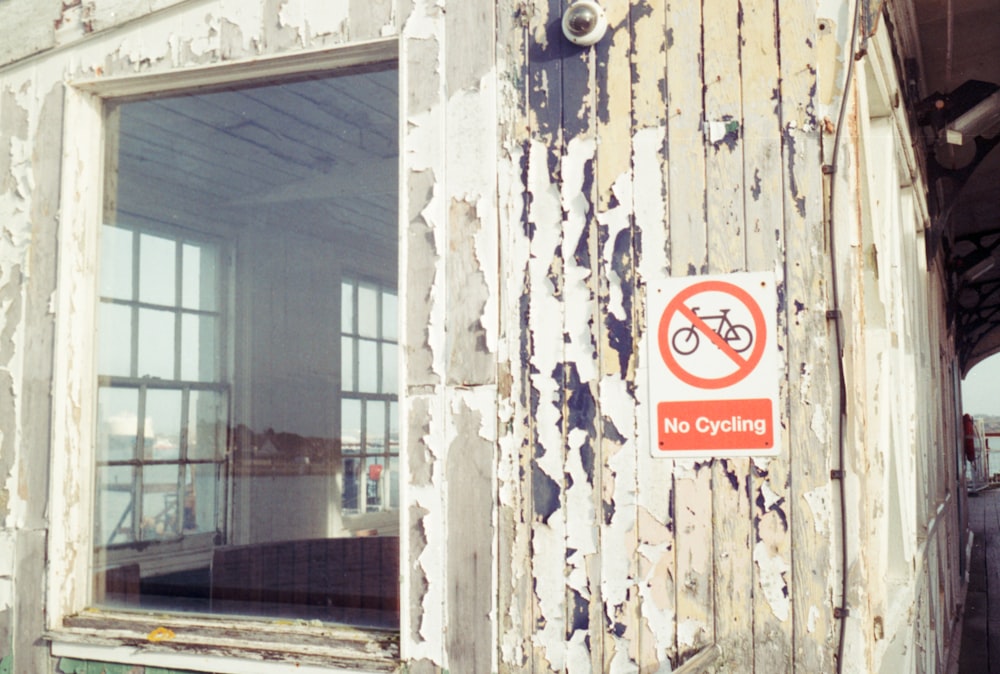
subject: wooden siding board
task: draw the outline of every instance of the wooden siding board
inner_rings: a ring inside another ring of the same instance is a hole
[[[499,146],[498,196],[500,285],[499,290],[498,381],[498,561],[498,671],[503,674],[527,671],[532,629],[532,578],[530,566],[516,561],[530,559],[532,515],[531,488],[531,411],[527,404],[530,386],[527,364],[526,324],[529,252],[526,172],[529,138],[527,132],[528,24],[524,9],[502,6],[497,13],[498,61],[498,100]]]
[[[447,486],[448,511],[446,524],[449,536],[446,558],[447,598],[447,668],[452,671],[487,672],[496,670],[496,634],[491,618],[495,614],[495,572],[493,504],[495,491],[494,478],[495,455],[496,391],[491,387],[479,387],[474,390],[457,390],[450,392],[450,416],[449,443],[444,474]]]
[[[702,34],[704,78],[704,117],[708,132],[706,156],[706,217],[708,229],[708,266],[711,273],[723,274],[746,269],[746,232],[744,208],[744,157],[746,136],[743,126],[740,7],[730,0],[704,0]],[[715,643],[721,647],[725,666],[737,671],[752,671],[754,646],[753,642],[751,532],[749,458],[729,458],[712,461],[712,513]]]
[[[407,419],[403,460],[411,481],[404,492],[406,507],[401,540],[407,561],[403,575],[403,595],[410,606],[401,613],[401,629],[409,662],[429,669],[447,667],[446,640],[441,637],[448,631],[445,524],[447,520],[443,479],[448,449],[445,338],[446,265],[448,210],[446,187],[447,108],[446,101],[446,22],[443,8],[430,2],[400,3],[399,14],[407,18],[402,24],[400,64],[402,117],[402,191],[407,227],[407,244],[403,250],[401,278],[406,279],[400,298],[406,346],[403,358],[407,390],[403,411]]]
[[[703,274],[708,272],[708,247],[709,225],[706,212],[706,140],[703,131],[705,112],[703,104],[704,74],[702,66],[703,46],[701,30],[693,30],[692,26],[701,26],[704,19],[701,0],[685,0],[671,3],[667,16],[667,85],[668,183],[671,271],[674,276]],[[675,460],[672,490],[675,532],[676,646],[676,666],[714,642],[714,586],[712,516],[712,470],[710,461]]]
[[[742,136],[744,171],[743,197],[746,234],[746,256],[748,270],[776,271],[779,297],[777,338],[781,355],[787,353],[786,329],[787,319],[781,299],[784,295],[784,241],[782,185],[778,47],[776,6],[769,4],[751,3],[742,7],[741,83],[743,94]],[[792,548],[788,520],[791,507],[789,495],[789,434],[784,432],[778,457],[752,460],[749,473],[752,522],[753,671],[778,673],[791,671],[793,667],[792,621],[789,593],[794,581],[791,571]],[[785,419],[789,392],[786,363],[782,362],[782,369],[773,375],[780,378],[778,403]]]
[[[565,569],[566,541],[563,434],[564,382],[560,374],[564,355],[564,304],[560,299],[564,286],[561,275],[562,213],[560,162],[563,154],[563,94],[562,79],[564,47],[556,23],[563,7],[559,0],[542,1],[532,6],[528,22],[528,106],[530,143],[527,155],[527,187],[530,195],[527,212],[529,247],[526,323],[529,379],[528,408],[532,415],[530,485],[532,511],[530,568],[534,595],[529,669],[536,674],[563,671],[566,661],[566,591],[564,575],[552,576],[547,569]]]
[[[51,48],[55,45],[55,25],[60,17],[63,4],[62,0],[7,0],[0,4],[0,24],[6,37],[16,35],[18,39],[0,39],[0,66],[15,62],[21,59]]]
[[[830,476],[835,444],[837,414],[835,360],[825,314],[828,304],[825,274],[811,261],[825,254],[821,175],[816,169],[821,160],[815,111],[816,70],[815,66],[816,22],[815,7],[792,0],[781,0],[776,11],[779,18],[780,108],[783,142],[782,146],[785,259],[785,312],[787,317],[788,410],[790,502],[789,515],[793,548],[791,597],[795,660],[794,671],[827,671],[835,667],[837,626],[833,616],[832,591],[838,574],[830,541],[836,541],[840,534],[829,529],[837,524],[840,516],[834,513],[837,498]]]
[[[594,659],[604,672],[634,671],[641,661],[639,612],[640,600],[636,587],[636,410],[634,395],[635,367],[635,225],[633,215],[632,126],[632,54],[631,6],[627,0],[604,3],[610,31],[594,50],[596,99],[595,123],[598,142],[595,161],[595,259],[592,264],[596,278],[597,299],[595,322],[597,342],[595,441],[598,456],[592,475],[593,500],[599,528],[600,563],[593,573],[590,623],[592,632],[603,630],[601,648],[593,644]]]
[[[602,612],[600,605],[598,499],[600,437],[597,396],[598,364],[594,354],[598,352],[597,322],[599,237],[596,225],[599,119],[599,95],[597,50],[576,48],[560,37],[564,46],[562,69],[564,149],[561,160],[562,245],[559,256],[563,278],[563,357],[552,376],[562,380],[562,415],[565,537],[566,667],[570,672],[601,669],[603,642],[592,637],[593,617]]]
[[[654,332],[645,324],[644,285],[668,276],[670,269],[670,244],[668,229],[666,76],[667,72],[667,4],[665,0],[657,0],[641,5],[634,3],[631,8],[633,137],[632,142],[632,205],[635,233],[633,246],[639,291],[632,302],[637,327],[633,333],[637,350],[637,368],[634,381],[637,405],[636,456],[636,532],[635,569],[638,599],[635,634],[632,647],[641,671],[662,668],[676,658],[675,541],[672,484],[673,462],[651,457],[648,425],[644,422],[653,402],[646,399],[648,384],[644,357],[647,341]]]

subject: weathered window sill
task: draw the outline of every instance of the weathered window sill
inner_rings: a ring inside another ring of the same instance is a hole
[[[250,674],[256,672],[286,671],[289,665],[296,667],[296,672],[395,672],[399,664],[399,640],[397,632],[288,620],[271,621],[167,615],[147,613],[117,613],[89,610],[65,620],[64,626],[50,631],[45,637],[52,642],[53,655],[145,665],[166,666],[224,674]]]

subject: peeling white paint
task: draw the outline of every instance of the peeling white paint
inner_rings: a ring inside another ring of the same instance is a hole
[[[431,404],[430,409],[434,412],[427,421],[428,433],[421,439],[431,455],[426,459],[431,464],[432,478],[426,486],[406,484],[401,495],[409,502],[427,511],[421,522],[426,544],[419,558],[412,561],[420,567],[427,582],[427,589],[422,598],[421,607],[421,620],[418,630],[422,641],[409,643],[410,656],[414,658],[424,658],[440,663],[442,658],[440,636],[445,628],[444,606],[445,588],[441,570],[447,567],[444,560],[445,539],[442,495],[438,486],[442,481],[442,464],[447,445],[447,423],[444,418],[444,411]],[[439,398],[435,395],[431,400],[436,402]]]
[[[346,33],[349,22],[349,14],[350,4],[348,0],[286,0],[279,12],[279,21],[282,26],[296,29],[302,38],[302,43],[309,44],[315,37],[327,35],[342,35]]]
[[[753,559],[759,570],[760,584],[767,602],[777,619],[783,621],[788,619],[790,611],[790,596],[786,575],[790,569],[790,564],[779,556],[772,556],[770,552],[770,545],[764,541],[760,541],[754,546]]]
[[[415,0],[413,9],[405,21],[402,31],[403,37],[407,39],[424,40],[430,39],[439,40],[442,29],[441,21],[444,10],[443,0]]]
[[[810,633],[815,632],[816,628],[817,622],[820,616],[820,610],[815,606],[810,606],[808,611],[807,624],[807,628]]]
[[[677,628],[677,643],[680,648],[688,649],[703,642],[705,635],[705,626],[701,621],[690,619],[686,619],[678,623]]]
[[[808,504],[813,521],[814,530],[817,535],[821,537],[826,538],[832,535],[830,528],[831,520],[833,514],[832,509],[830,489],[829,485],[823,485],[803,494],[802,499]]]

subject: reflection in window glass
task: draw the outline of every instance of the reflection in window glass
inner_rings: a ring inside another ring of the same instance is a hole
[[[100,467],[97,472],[96,497],[96,543],[108,545],[135,541],[134,522],[135,490],[134,469],[129,466]]]
[[[343,453],[359,453],[362,446],[361,438],[362,400],[344,397],[341,402],[341,438]]]
[[[139,282],[139,300],[144,303],[171,306],[175,304],[175,295],[176,291],[175,278],[176,267],[175,256],[176,243],[171,239],[143,234],[140,237]]]
[[[217,263],[217,249],[213,247],[203,246],[187,243],[182,247],[183,261],[182,294],[182,306],[186,309],[209,311],[215,311],[217,307],[215,294],[217,289],[214,280],[218,272]]]
[[[145,409],[146,429],[144,438],[145,448],[145,458],[157,461],[176,461],[180,456],[182,391],[175,389],[154,389],[147,392]]]
[[[226,429],[224,421],[227,417],[227,408],[225,396],[218,391],[206,390],[192,390],[189,394],[189,404],[186,428],[187,434],[187,459],[198,461],[214,461],[222,457],[226,439]]]
[[[387,442],[387,431],[393,439],[398,433],[395,417],[398,381],[396,331],[396,293],[391,289],[360,282],[345,282],[341,284],[342,330],[346,333],[342,338],[342,360],[349,352],[355,357],[351,366],[356,373],[356,387],[351,389],[346,386],[342,403],[342,436],[345,440],[344,454],[361,454],[364,461],[345,460],[342,506],[346,513],[374,512],[399,507],[391,504],[398,500],[398,486],[387,473],[382,477],[390,454],[398,450],[397,441]],[[356,307],[356,314],[346,315],[343,308]],[[348,431],[352,432],[350,446],[346,441]],[[365,432],[354,435],[354,430],[362,427]],[[356,304],[344,298],[358,297]],[[387,334],[386,326],[393,326]]]
[[[100,292],[103,297],[118,299],[131,299],[133,295],[131,258],[133,245],[133,234],[131,230],[105,225],[101,226],[101,260],[122,261],[117,265],[105,265],[101,266],[100,287]]]
[[[135,458],[139,425],[137,413],[139,396],[139,390],[132,388],[101,388],[98,393],[97,441],[96,446],[98,461],[129,461]]]
[[[141,308],[137,311],[139,315],[138,338],[138,375],[166,379],[172,379],[174,375],[175,345],[175,313],[168,311]]]
[[[379,66],[279,83],[115,103],[108,134],[108,206],[101,235],[98,373],[94,575],[97,601],[161,611],[187,611],[303,619],[387,627],[398,626],[398,516],[399,509],[397,242],[397,89],[394,69]],[[138,575],[137,597],[120,596],[123,580]],[[269,574],[253,573],[265,559]],[[283,592],[294,580],[302,591]]]

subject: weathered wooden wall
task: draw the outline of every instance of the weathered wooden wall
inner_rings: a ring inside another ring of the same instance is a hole
[[[842,527],[836,480],[841,387],[831,309],[839,305],[853,349],[846,353],[850,578],[847,671],[873,671],[907,656],[894,651],[908,633],[886,610],[883,495],[891,467],[874,422],[888,414],[899,448],[918,447],[923,468],[898,473],[927,481],[908,516],[908,537],[934,534],[898,581],[918,619],[912,633],[922,649],[936,639],[933,625],[953,617],[958,541],[954,466],[946,458],[953,431],[953,355],[938,274],[921,270],[914,241],[883,238],[901,251],[879,287],[868,256],[876,237],[857,148],[868,112],[852,97],[839,190],[838,268],[846,280],[837,299],[831,291],[823,164],[830,160],[844,85],[852,4],[842,2],[687,0],[604,0],[611,30],[594,48],[573,47],[558,30],[564,0],[313,0],[242,2],[206,0],[35,2],[11,0],[0,6],[0,25],[21,27],[24,39],[0,44],[0,421],[0,515],[0,649],[20,672],[47,671],[51,663],[42,642],[43,553],[49,530],[84,526],[77,493],[46,518],[49,454],[72,453],[82,440],[73,387],[53,390],[53,334],[65,314],[86,311],[86,292],[56,283],[57,247],[72,273],[93,263],[76,247],[85,218],[59,197],[60,181],[99,180],[98,170],[70,160],[84,151],[63,146],[63,102],[64,80],[157,73],[398,36],[401,78],[403,270],[407,484],[404,495],[401,652],[410,672],[655,672],[662,671],[835,672],[839,633]],[[666,277],[746,271],[772,271],[777,277],[783,446],[775,458],[672,461],[649,456],[645,307],[647,283]],[[891,301],[896,282],[907,291],[894,326],[906,337],[889,370],[879,362],[883,334],[869,311]],[[875,398],[895,375],[911,377],[901,399]],[[52,489],[75,483],[62,467]]]
[[[501,611],[517,634],[501,633],[501,671],[659,671],[699,655],[727,671],[829,670],[835,633],[829,585],[836,573],[830,540],[822,534],[834,500],[829,474],[833,387],[823,259],[823,210],[819,166],[820,125],[816,115],[816,10],[802,2],[743,7],[727,2],[604,2],[612,30],[594,49],[584,50],[565,42],[557,28],[563,2],[537,2],[521,7],[521,27],[501,46],[501,83],[519,105],[501,129],[501,148],[512,175],[501,222],[501,269],[508,299],[501,311],[501,333],[513,341],[501,369],[512,372],[511,421],[500,446],[519,470],[501,478],[501,540],[532,562],[501,574]],[[779,278],[781,347],[787,363],[784,385],[786,443],[779,457],[768,460],[669,461],[650,458],[645,421],[645,286],[664,276],[742,271],[773,270]],[[722,123],[718,136],[706,135],[711,122]],[[793,633],[812,635],[796,645]]]

